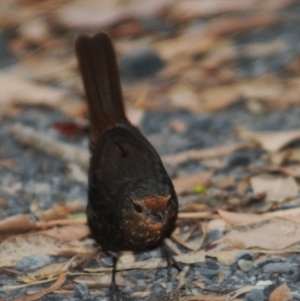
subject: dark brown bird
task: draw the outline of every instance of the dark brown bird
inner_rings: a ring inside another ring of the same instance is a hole
[[[105,251],[116,252],[126,250],[143,250],[160,245],[164,238],[168,237],[173,230],[177,214],[178,203],[174,188],[158,154],[149,142],[138,129],[129,122],[125,114],[119,74],[117,64],[116,57],[111,40],[104,32],[91,37],[82,34],[76,41],[76,50],[87,99],[91,131],[90,141],[91,155],[89,172],[87,218],[92,235],[96,241]]]

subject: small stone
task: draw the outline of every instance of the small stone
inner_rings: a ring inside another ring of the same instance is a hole
[[[183,121],[179,119],[175,119],[171,121],[169,125],[170,130],[171,130],[177,133],[184,133],[187,129],[187,124]]]
[[[17,262],[16,267],[19,271],[26,272],[31,272],[41,268],[48,265],[52,262],[52,258],[49,256],[41,254],[33,254],[35,255],[31,255],[24,257]]]
[[[206,277],[211,278],[217,275],[218,275],[219,271],[220,270],[216,270],[207,268],[203,268],[199,267],[201,268],[197,269],[201,276],[202,276]]]
[[[290,273],[295,266],[296,265],[288,262],[282,262],[280,263],[270,263],[264,266],[263,268],[263,272],[266,273],[271,273],[269,274],[278,273]]]
[[[110,299],[108,297],[100,296],[96,296],[92,299],[90,300],[95,301],[107,301]]]
[[[78,298],[80,300],[87,300],[89,294],[89,290],[86,284],[81,284],[83,283],[76,285],[74,289],[74,295],[73,293],[74,298]]]
[[[261,280],[257,282],[256,285],[257,286],[266,286],[271,285],[274,283],[272,281],[268,280]]]
[[[254,255],[252,251],[240,251],[242,252],[238,252],[235,256],[236,260],[239,261],[241,259],[247,260],[250,261],[250,260],[252,261],[254,257]]]
[[[16,61],[15,57],[10,49],[9,50],[8,40],[3,30],[0,30],[0,68],[3,68],[8,66],[12,64]]]
[[[111,257],[104,257],[100,259],[101,264],[106,267],[110,266],[112,265],[112,261]]]
[[[143,290],[146,289],[146,285],[144,280],[140,279],[136,281],[136,286],[137,286],[139,290]]]
[[[126,80],[131,81],[135,81],[140,79],[146,77],[153,75],[159,71],[164,67],[164,62],[159,56],[157,52],[151,49],[142,49],[131,53],[121,58],[120,63],[120,72],[122,76]]]
[[[254,264],[250,261],[242,259],[241,258],[238,262],[238,266],[240,267],[241,271],[246,272],[252,269],[253,265]]]
[[[259,290],[255,289],[253,290],[246,295],[243,301],[265,301],[265,296],[262,290]]]
[[[51,189],[50,185],[47,183],[36,183],[34,188],[35,194],[39,195],[40,194],[49,194]]]
[[[240,150],[232,154],[229,159],[227,164],[227,168],[229,169],[234,168],[240,166],[244,166],[248,165],[252,162],[253,158],[253,155],[248,151],[244,151]]]
[[[156,298],[157,298],[157,299],[162,297],[163,296],[165,291],[160,284],[155,283],[152,287],[151,292],[152,290],[151,297]]]

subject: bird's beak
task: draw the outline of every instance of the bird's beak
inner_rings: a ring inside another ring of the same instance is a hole
[[[165,212],[161,210],[157,209],[159,210],[156,210],[155,214],[158,218],[160,222],[163,222],[165,214]]]

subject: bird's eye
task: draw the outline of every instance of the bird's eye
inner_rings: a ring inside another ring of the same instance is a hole
[[[143,210],[142,206],[140,204],[133,202],[133,206],[134,210],[138,213],[141,213]]]

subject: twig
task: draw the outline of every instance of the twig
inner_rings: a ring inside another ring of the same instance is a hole
[[[188,160],[196,160],[219,157],[228,155],[237,150],[243,148],[250,148],[256,145],[252,142],[242,142],[237,144],[225,145],[221,146],[212,148],[208,148],[199,150],[194,150],[196,149],[181,152],[173,155],[163,156],[162,158],[164,162],[171,164],[180,164]]]
[[[82,149],[63,142],[61,142],[35,130],[29,127],[25,126],[21,124],[17,124],[13,126],[11,132],[12,136],[19,142],[27,146],[32,147],[45,153],[52,156],[56,156],[67,162],[76,163],[87,171],[89,163],[89,158],[90,156],[88,150]]]
[[[59,289],[63,284],[66,280],[66,276],[65,272],[62,272],[58,277],[55,283],[54,282],[51,286],[40,292],[38,292],[30,296],[24,296],[11,300],[14,301],[33,301],[38,300],[44,296],[54,291]]]

